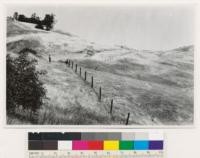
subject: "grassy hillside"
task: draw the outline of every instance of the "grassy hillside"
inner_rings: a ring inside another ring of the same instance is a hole
[[[191,124],[193,120],[193,46],[183,47],[167,51],[145,51],[128,48],[124,46],[104,46],[84,40],[79,37],[68,33],[59,32],[49,32],[35,29],[33,25],[8,20],[7,31],[7,53],[13,56],[17,56],[20,50],[27,47],[35,50],[37,54],[30,54],[30,57],[38,60],[37,69],[47,72],[39,78],[43,82],[47,92],[47,96],[42,107],[39,111],[39,124],[124,124],[128,113],[130,113],[130,119],[129,124],[138,125],[168,125]],[[73,60],[75,64],[78,64],[78,74],[63,62],[67,59]],[[14,124],[19,123],[30,124],[30,122],[21,120],[19,118],[9,117],[7,123]],[[100,85],[102,88],[102,101],[98,102],[98,94]],[[108,113],[110,108],[110,102],[112,98],[114,101],[112,115]],[[94,88],[90,87],[91,76],[94,76]],[[84,71],[87,71],[87,82],[84,81],[83,76]],[[79,67],[82,67],[82,78],[79,74]],[[52,58],[52,63],[48,62],[49,53]]]

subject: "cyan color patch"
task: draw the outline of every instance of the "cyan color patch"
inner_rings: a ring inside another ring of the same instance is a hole
[[[149,141],[141,140],[142,141],[136,140],[138,141],[134,141],[134,150],[148,150],[149,148]]]

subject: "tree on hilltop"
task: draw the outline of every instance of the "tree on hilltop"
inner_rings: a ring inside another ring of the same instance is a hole
[[[16,12],[13,14],[13,18],[16,20],[18,20],[18,12]]]
[[[55,21],[55,15],[53,14],[46,14],[44,20],[43,19],[43,23],[46,27],[46,30],[50,30],[54,27]]]

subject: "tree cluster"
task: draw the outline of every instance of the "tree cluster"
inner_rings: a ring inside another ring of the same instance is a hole
[[[6,93],[7,97],[6,101],[7,107],[6,105],[7,110],[7,114],[13,114],[15,113],[15,109],[22,107],[23,109],[30,110],[33,112],[37,112],[37,110],[41,107],[42,103],[42,99],[45,97],[45,93],[46,93],[42,83],[39,79],[39,76],[40,72],[36,71],[35,64],[37,61],[33,59],[32,60],[28,59],[28,53],[21,53],[18,58],[13,58],[8,55],[7,54],[6,61],[7,74],[6,83],[7,89]]]
[[[32,17],[26,17],[26,16],[22,14],[18,14],[18,12],[15,12],[13,16],[14,19],[19,21],[24,22],[36,24],[36,26],[35,27],[39,29],[45,29],[49,31],[49,30],[53,29],[55,22],[55,15],[53,14],[46,14],[44,18],[41,21],[41,18],[34,13],[30,16]]]

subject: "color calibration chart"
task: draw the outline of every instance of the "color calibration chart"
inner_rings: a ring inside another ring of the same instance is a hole
[[[89,133],[90,132],[78,133],[71,133],[73,132],[68,133],[48,132],[42,132],[40,133],[28,133],[28,158],[164,158],[164,142],[163,133],[146,133],[138,132],[132,133],[128,132],[124,133],[108,132],[101,133],[97,132]]]

